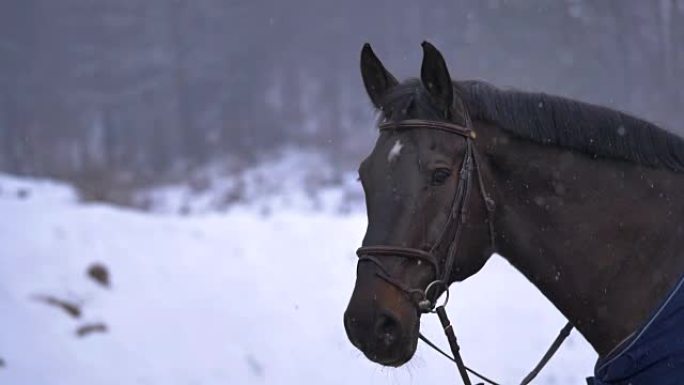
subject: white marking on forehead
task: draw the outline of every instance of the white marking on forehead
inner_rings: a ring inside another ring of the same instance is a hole
[[[389,163],[391,163],[399,156],[401,151],[403,147],[403,145],[401,142],[401,140],[397,140],[389,152],[387,158]]]

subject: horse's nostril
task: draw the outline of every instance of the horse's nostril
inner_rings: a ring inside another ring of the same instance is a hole
[[[375,328],[375,332],[376,336],[380,342],[384,345],[389,347],[393,344],[399,339],[401,331],[399,323],[397,319],[392,315],[388,313],[383,313],[378,316],[376,320]]]

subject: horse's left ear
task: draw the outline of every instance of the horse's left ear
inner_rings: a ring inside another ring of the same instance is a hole
[[[421,80],[424,85],[435,102],[447,113],[453,104],[453,85],[444,59],[441,53],[433,45],[425,40],[422,44],[424,54],[421,71]]]

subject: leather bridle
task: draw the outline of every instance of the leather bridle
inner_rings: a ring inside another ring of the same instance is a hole
[[[434,307],[433,301],[440,293],[439,288],[446,290],[460,241],[462,232],[468,213],[468,204],[473,188],[473,174],[476,173],[480,194],[488,213],[488,217],[491,245],[494,250],[494,236],[493,217],[495,204],[492,198],[487,194],[479,168],[478,159],[473,141],[476,136],[469,123],[465,126],[444,122],[425,120],[412,119],[395,122],[385,122],[378,125],[381,131],[392,131],[412,129],[435,129],[459,135],[465,139],[465,152],[458,176],[458,182],[447,220],[433,245],[427,250],[409,247],[383,245],[363,246],[356,251],[360,261],[367,261],[376,265],[379,270],[376,275],[408,295],[416,304],[419,310],[424,313],[432,311]],[[392,276],[379,259],[380,256],[396,256],[425,262],[431,266],[434,279],[425,289],[438,288],[434,292],[434,299],[427,290],[408,288]],[[453,234],[447,248],[447,256],[442,266],[435,255],[442,245],[449,234]]]
[[[496,204],[487,192],[483,180],[479,157],[474,142],[476,137],[470,118],[466,116],[466,126],[446,122],[415,119],[381,123],[378,128],[382,131],[395,131],[413,129],[429,129],[438,130],[462,136],[465,140],[465,153],[460,168],[456,190],[447,221],[440,232],[434,244],[427,250],[403,246],[383,245],[362,246],[356,252],[360,262],[372,262],[377,268],[376,275],[408,296],[420,313],[437,313],[454,356],[449,356],[420,333],[419,337],[431,347],[457,364],[458,370],[465,385],[472,385],[468,373],[469,372],[493,385],[498,384],[466,366],[459,353],[460,349],[455,334],[444,307],[448,299],[448,287],[462,233],[468,214],[468,207],[473,187],[473,179],[476,178],[481,198],[487,211],[491,251],[495,253],[495,232],[493,219]],[[423,289],[408,287],[392,275],[379,258],[387,256],[400,257],[415,260],[429,264],[434,274],[434,279]],[[539,372],[561,345],[572,329],[572,325],[567,323],[542,359],[520,384],[528,384]],[[439,259],[435,256],[447,236],[453,233],[447,248],[447,253],[444,263],[440,266]],[[436,306],[436,299],[445,291],[447,296],[443,304]]]

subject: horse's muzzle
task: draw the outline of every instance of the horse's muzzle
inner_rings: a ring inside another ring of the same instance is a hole
[[[344,316],[344,324],[347,335],[351,343],[364,353],[366,357],[375,362],[387,366],[399,366],[410,360],[415,352],[418,338],[419,314],[414,303],[410,302],[403,294],[382,281],[371,291],[360,290],[357,284]]]

